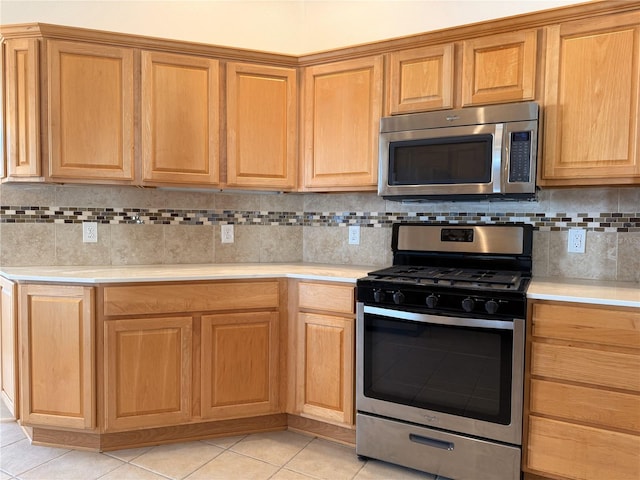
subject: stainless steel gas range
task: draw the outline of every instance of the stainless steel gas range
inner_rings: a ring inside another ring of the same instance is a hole
[[[393,266],[371,273],[357,282],[356,406],[357,410],[356,453],[361,456],[379,459],[457,480],[515,480],[521,477],[521,461],[526,289],[531,277],[532,228],[529,224],[479,225],[409,223],[392,225]]]

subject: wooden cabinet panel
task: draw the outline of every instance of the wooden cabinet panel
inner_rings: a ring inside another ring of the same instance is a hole
[[[353,314],[355,305],[355,294],[354,287],[337,284],[328,284],[312,283],[301,281],[298,285],[298,302],[299,308],[320,310],[328,312],[332,312],[348,314]]]
[[[543,185],[640,184],[640,145],[638,119],[640,115],[640,11],[547,27],[548,44],[545,81],[545,115],[543,167],[541,181]]]
[[[238,300],[242,299],[242,308],[277,308],[279,301],[279,285],[277,281],[265,281],[220,282],[195,284],[157,284],[114,286],[104,287],[103,294],[104,299],[103,306],[104,316],[179,313],[218,310],[232,310],[238,308]]]
[[[131,182],[134,178],[134,92],[133,49],[121,47],[50,40],[47,44],[48,59],[49,145],[49,175],[54,179],[77,180],[119,180]]]
[[[0,392],[7,408],[13,414],[15,418],[19,418],[18,373],[17,314],[17,289],[14,283],[0,276]]]
[[[528,466],[536,470],[572,479],[587,480],[596,480],[607,478],[619,480],[637,480],[640,476],[640,436],[608,431],[537,417],[529,417]]]
[[[202,317],[202,338],[201,353],[202,385],[201,400],[202,418],[237,418],[279,412],[279,317],[277,312],[251,312],[208,315]]]
[[[306,313],[299,313],[299,319],[301,330],[298,337],[298,370],[297,407],[300,412],[335,423],[352,425],[354,421],[354,354],[354,319]]]
[[[41,175],[40,128],[40,94],[39,43],[37,39],[11,39],[5,41],[5,115],[7,176],[15,180],[22,178],[32,179]]]
[[[439,46],[425,47],[389,53],[390,73],[388,92],[389,98],[388,114],[398,114],[421,111],[453,108],[453,91],[454,79],[453,75],[454,55],[454,44],[448,44]]]
[[[21,366],[20,370],[21,398],[21,417],[24,425],[45,425],[81,429],[93,429],[95,425],[94,325],[93,304],[93,289],[89,287],[34,285],[20,285],[20,320]]]
[[[230,186],[268,189],[291,190],[295,188],[296,181],[297,145],[297,107],[296,70],[292,68],[281,68],[239,63],[227,63],[226,101],[227,155],[226,161],[227,175],[226,184]]]
[[[219,182],[219,71],[218,61],[202,57],[143,51],[141,55],[142,66],[141,95],[143,181],[148,183],[189,184],[215,185]]]
[[[535,98],[536,61],[537,49],[537,30],[527,30],[467,40],[463,41],[462,90],[462,106],[531,100]]]
[[[105,350],[105,431],[177,424],[189,421],[191,416],[192,370],[192,317],[173,317],[118,320],[106,321],[104,325]]]
[[[304,154],[303,190],[375,190],[377,185],[378,139],[379,123],[382,111],[382,56],[374,56],[307,67],[304,71],[304,125]]]
[[[574,305],[557,305],[546,303],[536,303],[533,307],[533,326],[532,331],[535,336],[587,342],[616,346],[632,347],[640,350],[640,309],[621,309],[617,310],[613,307],[603,308]]]

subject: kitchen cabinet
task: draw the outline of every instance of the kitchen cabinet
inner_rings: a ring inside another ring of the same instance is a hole
[[[90,287],[58,285],[21,284],[19,288],[20,388],[20,415],[22,423],[27,426],[47,426],[68,429],[93,430],[96,426],[95,383],[94,290]]]
[[[556,479],[588,480],[601,478],[636,479],[640,477],[640,374],[640,309],[617,307],[594,306],[546,301],[535,301],[532,307],[532,324],[529,337],[528,406],[526,410],[524,470],[530,474]]]
[[[640,137],[638,119],[640,115],[640,42],[640,11],[619,14],[553,25],[546,28],[547,45],[544,104],[545,108],[544,141],[540,185],[549,186],[640,184]]]
[[[218,60],[200,57],[159,52],[141,51],[141,115],[142,119],[141,146],[143,184],[177,184],[216,185],[219,181],[219,70]]]
[[[235,62],[228,62],[226,66],[227,75],[226,88],[226,121],[227,143],[226,166],[226,185],[230,187],[241,187],[266,190],[294,190],[296,186],[297,162],[297,76],[296,69]]]
[[[296,361],[295,411],[301,415],[350,428],[354,427],[355,338],[354,287],[348,284],[300,281],[297,285],[297,303],[295,343]]]
[[[375,190],[377,185],[378,141],[379,122],[382,114],[383,88],[383,60],[381,55],[377,55],[342,61],[309,66],[303,69],[303,161],[302,190],[313,191]]]
[[[18,374],[17,315],[17,288],[15,283],[0,276],[0,393],[5,404],[15,418],[19,418]]]

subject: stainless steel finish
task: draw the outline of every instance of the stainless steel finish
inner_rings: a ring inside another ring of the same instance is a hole
[[[364,396],[364,325],[365,307],[362,302],[357,302],[356,307],[356,410],[376,415],[399,419],[417,424],[426,425],[508,443],[515,445],[520,445],[522,441],[522,422],[523,400],[525,320],[521,319],[513,319],[512,379],[511,398],[511,416],[509,425],[504,425],[398,404],[382,401]],[[457,317],[448,317],[455,321]],[[399,309],[398,314],[403,314]]]
[[[519,448],[490,442],[470,437],[417,426],[364,414],[358,413],[356,421],[358,427],[356,431],[356,453],[365,457],[380,458],[390,462],[457,480],[520,480],[521,453]]]
[[[472,226],[438,225],[408,225],[399,225],[397,250],[416,251],[449,252],[506,254],[520,255],[523,253],[523,242],[524,234],[523,229],[510,226],[499,226],[493,225],[489,226],[477,225]],[[442,228],[451,229],[459,229],[463,230],[472,228],[474,232],[474,242],[442,242],[441,237]]]
[[[502,153],[503,137],[504,125],[501,123],[495,125],[495,133],[493,138],[492,157],[492,175],[493,193],[500,193],[504,188],[502,180]]]
[[[397,310],[377,307],[364,306],[364,313],[368,313],[381,316],[412,321],[422,323],[457,326],[480,328],[504,330],[514,330],[514,323],[510,321],[505,321],[481,319],[454,317],[448,317],[444,316],[418,313],[401,310]]]

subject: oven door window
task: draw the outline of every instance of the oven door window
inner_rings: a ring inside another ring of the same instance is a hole
[[[511,418],[511,384],[513,332],[509,330],[501,330],[422,323],[388,318],[371,314],[364,314],[364,396],[418,408],[507,425]]]
[[[420,185],[443,184],[488,184],[491,180],[493,136],[487,134],[431,139],[409,140],[389,143],[389,185]]]

